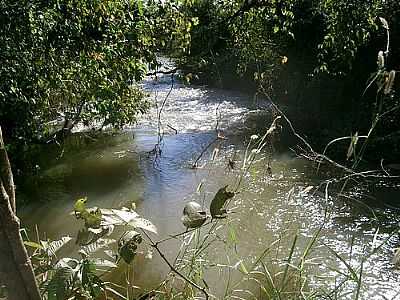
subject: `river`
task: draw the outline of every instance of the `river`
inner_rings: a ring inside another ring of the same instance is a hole
[[[88,139],[75,138],[65,150],[58,149],[40,156],[37,173],[26,179],[24,184],[17,187],[20,199],[29,202],[20,212],[23,223],[33,236],[36,224],[42,237],[56,239],[64,235],[75,236],[82,224],[71,215],[75,199],[88,196],[88,205],[106,208],[128,206],[135,202],[138,213],[153,222],[158,229],[158,239],[185,230],[180,220],[185,202],[192,201],[208,204],[217,190],[224,185],[233,186],[240,171],[243,154],[251,134],[265,132],[270,124],[271,116],[266,111],[268,104],[242,93],[199,86],[187,86],[175,81],[171,90],[171,77],[165,74],[156,81],[148,78],[143,84],[152,102],[156,101],[159,107],[169,92],[161,117],[165,134],[161,145],[162,153],[156,161],[150,152],[157,142],[157,110],[154,106],[148,115],[142,116],[138,124],[120,132]],[[298,234],[295,255],[300,255],[313,235],[322,224],[327,203],[329,208],[329,217],[311,254],[312,260],[310,285],[316,289],[331,288],[343,278],[337,271],[346,273],[345,265],[328,249],[327,245],[341,255],[356,269],[365,255],[388,237],[388,227],[383,227],[375,234],[380,224],[366,211],[332,198],[326,203],[322,193],[313,193],[322,180],[317,174],[313,163],[297,157],[290,151],[284,151],[277,145],[271,163],[272,176],[267,172],[266,153],[261,153],[244,179],[240,193],[235,196],[230,206],[233,212],[221,222],[221,237],[234,233],[235,241],[230,244],[218,240],[207,255],[211,266],[206,269],[206,279],[212,293],[219,297],[224,294],[229,275],[232,282],[244,272],[236,266],[249,266],[264,249],[280,238],[282,242],[274,244],[271,256],[283,258],[288,255],[294,236]],[[400,299],[399,273],[390,262],[399,237],[395,236],[364,262],[360,299]],[[143,290],[154,288],[167,275],[168,267],[155,252],[151,257],[143,246],[134,262],[134,285]],[[215,137],[216,111],[220,113],[219,128],[225,137],[216,158],[211,160],[213,147],[206,151],[199,164],[203,168],[191,169],[194,160]],[[160,246],[171,261],[179,250],[180,241],[172,240]],[[396,224],[397,220],[393,211],[380,207],[377,211],[386,214],[383,224]],[[110,276],[114,280],[123,284],[127,265],[123,265]],[[341,287],[342,295],[355,288],[350,282]],[[62,255],[76,255],[76,248],[71,246]],[[237,290],[231,297],[252,298]],[[195,191],[202,181],[203,185],[201,193]],[[340,299],[353,297],[354,292]],[[228,164],[229,160],[236,162],[234,166]]]

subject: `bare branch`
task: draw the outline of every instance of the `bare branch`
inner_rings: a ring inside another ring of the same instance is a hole
[[[152,247],[155,248],[159,255],[170,268],[170,270],[179,276],[186,282],[203,293],[205,295],[205,299],[208,300],[209,298],[209,294],[207,290],[194,282],[183,274],[172,265],[163,253],[159,248],[157,243],[154,243],[150,236],[148,235],[146,231],[142,230],[142,231],[146,236],[150,242]]]

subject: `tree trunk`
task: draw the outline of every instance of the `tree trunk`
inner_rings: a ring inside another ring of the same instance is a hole
[[[20,234],[20,227],[19,220],[16,215],[15,204],[15,189],[10,165],[2,136],[1,126],[0,129],[0,283],[6,284],[8,300],[40,300],[41,298],[31,263]]]

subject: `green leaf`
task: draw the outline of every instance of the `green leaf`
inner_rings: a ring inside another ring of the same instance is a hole
[[[237,243],[237,238],[235,229],[231,226],[229,226],[228,236],[228,240],[233,244]]]
[[[137,2],[138,11],[140,16],[143,16],[143,1],[141,0],[137,0],[136,4]]]
[[[115,242],[115,240],[113,239],[99,239],[94,242],[88,245],[82,247],[81,250],[86,256],[90,255],[90,254],[95,252],[106,247],[111,244]]]
[[[131,226],[135,228],[140,228],[157,234],[157,229],[155,225],[150,221],[146,219],[142,218],[133,210],[126,208],[121,209],[102,209],[102,226],[109,225],[127,225]]]
[[[71,258],[66,257],[61,259],[55,264],[54,269],[56,270],[64,268],[70,268],[74,270],[76,270],[80,264],[78,260]]]
[[[186,204],[183,211],[183,215],[181,218],[182,223],[188,228],[197,228],[204,224],[207,218],[206,213],[206,212],[202,211],[201,206],[197,202],[191,201]]]
[[[121,258],[128,264],[130,264],[133,260],[136,255],[137,248],[140,243],[142,242],[142,239],[141,234],[135,231],[127,231],[121,236],[119,241],[118,244],[118,252]]]
[[[326,248],[337,258],[344,264],[351,275],[352,280],[357,281],[358,281],[358,276],[356,270],[340,255],[333,249],[328,245],[324,243],[323,243]]]
[[[154,233],[157,234],[157,229],[155,225],[150,221],[146,219],[142,218],[136,218],[134,219],[127,224],[135,228],[141,228],[143,229]]]
[[[67,293],[68,287],[72,285],[71,284],[73,281],[74,274],[74,270],[72,268],[68,267],[65,267],[58,269],[54,275],[49,282],[46,288],[48,297],[48,300],[64,300]]]
[[[95,242],[99,239],[109,235],[113,232],[114,228],[113,224],[108,226],[102,226],[99,228],[88,228],[86,227],[78,231],[76,242],[77,245],[83,246],[88,245]]]
[[[82,265],[82,285],[88,292],[89,290],[90,295],[95,299],[99,296],[102,290],[102,286],[104,285],[103,281],[95,274],[96,268],[96,267],[91,261],[84,259]]]
[[[102,215],[102,225],[125,225],[139,216],[135,211],[127,209],[120,209],[122,210],[114,209],[101,209]]]
[[[58,240],[49,242],[50,241],[41,241],[42,248],[46,251],[49,256],[55,256],[56,252],[64,246],[70,241],[72,240],[72,238],[68,236],[65,236]]]
[[[101,210],[97,208],[98,209],[92,210],[88,210],[80,215],[82,216],[82,217],[85,221],[85,226],[88,228],[100,228],[100,227],[102,220],[102,215]]]
[[[82,214],[85,210],[86,212],[86,207],[87,197],[83,198],[81,198],[76,201],[74,205],[74,210],[76,215]]]
[[[99,267],[103,267],[116,268],[117,266],[116,264],[111,261],[104,259],[98,258],[94,258],[96,259],[90,259],[90,262],[96,266],[97,268]]]
[[[43,249],[43,246],[38,243],[30,241],[24,241],[24,245],[27,246],[38,249]]]
[[[220,188],[214,197],[211,203],[210,207],[210,211],[212,218],[222,218],[226,215],[226,210],[222,209],[228,199],[232,198],[235,194],[234,192],[230,192],[226,191],[227,186]]]

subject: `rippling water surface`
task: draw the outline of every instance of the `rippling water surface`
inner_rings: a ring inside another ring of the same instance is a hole
[[[157,110],[155,104],[149,114],[143,117],[137,126],[127,128],[120,134],[105,136],[66,152],[57,160],[42,166],[37,175],[30,178],[19,189],[20,198],[30,199],[31,205],[21,211],[23,224],[32,229],[36,224],[41,232],[53,240],[65,234],[75,236],[81,225],[71,214],[74,201],[79,197],[88,196],[89,205],[103,208],[129,206],[134,202],[139,213],[157,226],[160,239],[170,234],[185,230],[179,219],[185,202],[193,200],[207,205],[217,189],[227,184],[234,186],[240,170],[240,163],[250,134],[260,130],[260,124],[265,124],[265,130],[271,117],[261,109],[269,104],[256,101],[251,96],[229,91],[196,86],[185,86],[176,82],[171,90],[171,76],[163,76],[157,82],[149,78],[143,85],[149,93],[151,101],[160,107],[168,94],[162,114],[162,130],[164,134],[161,157],[155,161],[153,155],[149,154],[157,142]],[[273,246],[273,257],[284,257],[288,254],[294,235],[299,235],[295,255],[299,255],[323,222],[326,204],[322,193],[301,193],[306,187],[319,185],[321,181],[311,164],[288,153],[275,153],[272,162],[272,178],[266,170],[266,159],[262,154],[243,181],[242,188],[230,206],[233,211],[229,218],[220,222],[227,224],[222,230],[221,235],[234,231],[238,242],[235,250],[219,241],[208,255],[209,259],[220,265],[229,264],[233,266],[242,259],[242,264],[249,266],[264,249],[283,236],[282,242]],[[352,209],[341,201],[329,200],[329,217],[320,235],[318,244],[310,255],[314,258],[312,285],[317,286],[335,285],[334,270],[346,272],[344,264],[324,245],[330,246],[354,266],[359,266],[362,256],[389,236],[382,227],[376,236],[377,226],[369,214]],[[363,266],[362,299],[399,299],[398,273],[389,262],[398,237],[392,237],[391,242],[369,257]],[[157,285],[168,272],[168,268],[155,253],[150,260],[146,249],[142,249],[135,262],[135,285],[143,289],[149,289]],[[221,146],[221,151],[214,162],[210,159],[213,148],[206,152],[200,163],[204,168],[196,169],[189,168],[198,155],[215,137],[216,118],[220,114],[219,127],[227,138]],[[223,294],[229,273],[222,267],[216,271],[207,270],[207,282],[215,296]],[[174,259],[180,243],[173,240],[161,245],[168,258]],[[123,283],[127,266],[122,266],[112,274],[113,280]],[[76,249],[71,245],[64,255],[76,255]],[[228,167],[228,159],[235,160],[237,164],[234,170]],[[203,194],[196,193],[197,186],[203,181]],[[248,294],[236,295],[248,299]],[[353,289],[350,283],[345,289]]]

